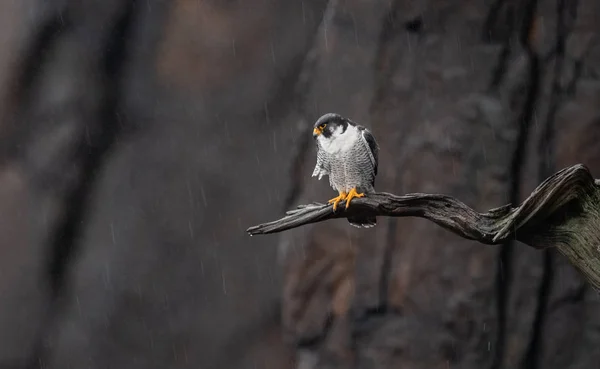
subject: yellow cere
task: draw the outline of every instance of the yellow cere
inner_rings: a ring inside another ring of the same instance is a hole
[[[326,124],[323,124],[321,125],[316,128],[314,128],[313,133],[313,134],[318,135],[322,134],[323,129],[326,127]]]

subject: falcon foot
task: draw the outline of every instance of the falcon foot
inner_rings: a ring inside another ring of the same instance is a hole
[[[348,194],[345,200],[346,200],[346,208],[347,210],[349,206],[352,199],[355,198],[361,198],[365,196],[365,194],[363,193],[358,193],[356,190],[356,188],[352,188]]]
[[[347,194],[344,192],[339,192],[339,196],[329,200],[328,203],[329,204],[333,204],[333,209],[335,213],[338,203],[346,199]]]

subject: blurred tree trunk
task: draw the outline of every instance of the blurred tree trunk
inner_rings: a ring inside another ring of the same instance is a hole
[[[315,117],[326,110],[348,115],[371,126],[382,148],[377,189],[394,192],[439,192],[455,196],[477,209],[488,209],[508,202],[517,203],[553,171],[581,161],[594,172],[600,170],[600,158],[594,138],[598,129],[598,78],[596,65],[600,56],[598,6],[594,1],[415,2],[398,0],[379,4],[380,14],[355,9],[361,2],[343,1],[326,32],[333,47],[323,48],[324,73],[342,93],[320,95],[321,87],[312,93],[319,109],[307,110]],[[284,308],[285,325],[299,347],[299,357],[320,367],[397,368],[592,368],[600,353],[592,344],[598,340],[597,296],[570,265],[553,251],[537,252],[510,242],[498,249],[463,240],[422,219],[383,219],[375,230],[357,231],[349,229],[343,221],[329,222],[287,235],[288,270]],[[297,203],[325,199],[330,190],[311,179],[305,171],[306,183]],[[355,71],[339,74],[344,82],[349,75],[371,76],[372,83],[337,82],[335,70],[345,63],[354,63]],[[381,25],[378,35],[356,24]],[[356,48],[350,30],[354,30],[364,41]],[[315,84],[325,83],[317,70]],[[314,159],[307,154],[307,169]]]
[[[183,368],[594,368],[600,359],[600,300],[562,256],[512,243],[497,249],[466,241],[420,219],[382,219],[373,230],[356,231],[342,219],[291,231],[279,237],[247,238],[245,227],[274,217],[292,204],[328,199],[333,193],[326,183],[310,177],[315,158],[309,130],[313,120],[325,112],[338,112],[371,127],[382,147],[377,189],[392,192],[440,192],[455,196],[478,210],[518,201],[552,171],[581,162],[600,178],[600,5],[594,0],[357,1],[339,0],[236,2],[216,1],[55,1],[27,0],[0,3],[0,158],[0,367]]]

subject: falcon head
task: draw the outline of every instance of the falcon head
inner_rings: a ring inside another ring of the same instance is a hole
[[[314,125],[313,132],[313,137],[318,139],[319,135],[325,139],[334,139],[343,134],[348,126],[348,121],[340,115],[332,113],[329,113],[322,116],[318,119]]]

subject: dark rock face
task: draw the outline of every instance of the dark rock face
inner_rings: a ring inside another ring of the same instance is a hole
[[[549,174],[570,164],[583,163],[599,178],[600,8],[596,1],[365,1],[242,2],[220,1],[29,1],[0,3],[0,131],[2,163],[0,183],[0,367],[5,368],[350,368],[594,368],[600,357],[600,300],[564,258],[553,251],[533,251],[517,243],[494,247],[466,241],[422,219],[380,219],[375,229],[355,230],[342,219],[271,236],[248,238],[246,226],[275,218],[292,205],[334,197],[326,182],[309,178],[316,158],[309,131],[314,119],[326,112],[337,112],[371,127],[381,147],[377,189],[389,192],[438,192],[455,196],[478,210],[518,201]]]

